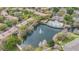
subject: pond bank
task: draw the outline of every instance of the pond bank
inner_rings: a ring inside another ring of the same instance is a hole
[[[38,46],[38,45],[40,42],[41,41],[45,40],[49,41],[52,40],[52,36],[61,31],[61,29],[53,28],[50,27],[46,25],[42,24],[41,24],[39,25],[38,25],[31,35],[27,37],[25,41],[21,44],[22,47],[25,46],[29,45]]]

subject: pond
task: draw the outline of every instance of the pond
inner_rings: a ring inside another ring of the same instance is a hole
[[[40,41],[47,40],[47,41],[52,40],[52,37],[57,33],[61,31],[63,29],[50,27],[49,26],[42,24],[40,24],[40,26],[39,24],[31,35],[27,37],[21,45],[23,47],[28,45],[32,45],[33,47],[37,47],[40,42]]]

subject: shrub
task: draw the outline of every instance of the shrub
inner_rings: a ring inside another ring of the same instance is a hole
[[[4,17],[2,16],[0,16],[0,22],[3,22],[4,21]]]
[[[71,15],[74,13],[74,9],[72,8],[67,8],[67,13]]]
[[[36,20],[42,20],[44,18],[41,16],[35,15],[32,17]]]
[[[18,20],[16,19],[12,19],[14,20],[5,20],[4,23],[8,25],[10,28],[13,24],[14,25],[18,23]]]
[[[7,24],[8,27],[11,27],[12,26],[12,22],[9,20],[5,20],[4,23]]]
[[[77,7],[71,7],[75,10],[79,10],[79,8]]]
[[[49,47],[53,47],[54,45],[54,41],[52,40],[47,42]]]
[[[0,31],[5,30],[7,27],[7,25],[2,23],[0,23]]]
[[[65,15],[64,18],[65,22],[68,22],[66,23],[71,24],[73,21],[73,19],[71,15]]]
[[[15,50],[16,46],[16,44],[20,44],[21,42],[18,38],[17,36],[12,35],[8,37],[7,40],[4,45],[5,50]]]
[[[33,13],[26,10],[25,9],[22,13],[21,17],[26,20],[27,19],[33,15]]]
[[[23,48],[24,51],[33,51],[34,49],[34,47],[30,45],[26,46],[28,47]]]
[[[53,10],[53,12],[57,13],[59,10],[59,8],[58,7],[54,7]]]
[[[63,16],[65,13],[65,11],[64,10],[60,10],[58,13],[59,16]]]

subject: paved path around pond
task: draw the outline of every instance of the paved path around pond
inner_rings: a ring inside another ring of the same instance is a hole
[[[64,46],[64,50],[67,51],[79,51],[79,38],[76,39],[68,43]]]

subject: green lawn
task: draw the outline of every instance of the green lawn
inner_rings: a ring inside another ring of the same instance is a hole
[[[73,33],[69,32],[67,36],[63,41],[62,39],[62,44],[64,45],[77,38],[79,38],[79,35],[77,35]],[[62,35],[62,32],[58,33],[58,34]]]
[[[74,33],[69,33],[68,37],[62,41],[64,45],[69,42],[77,38],[79,38],[79,35],[73,34]]]

